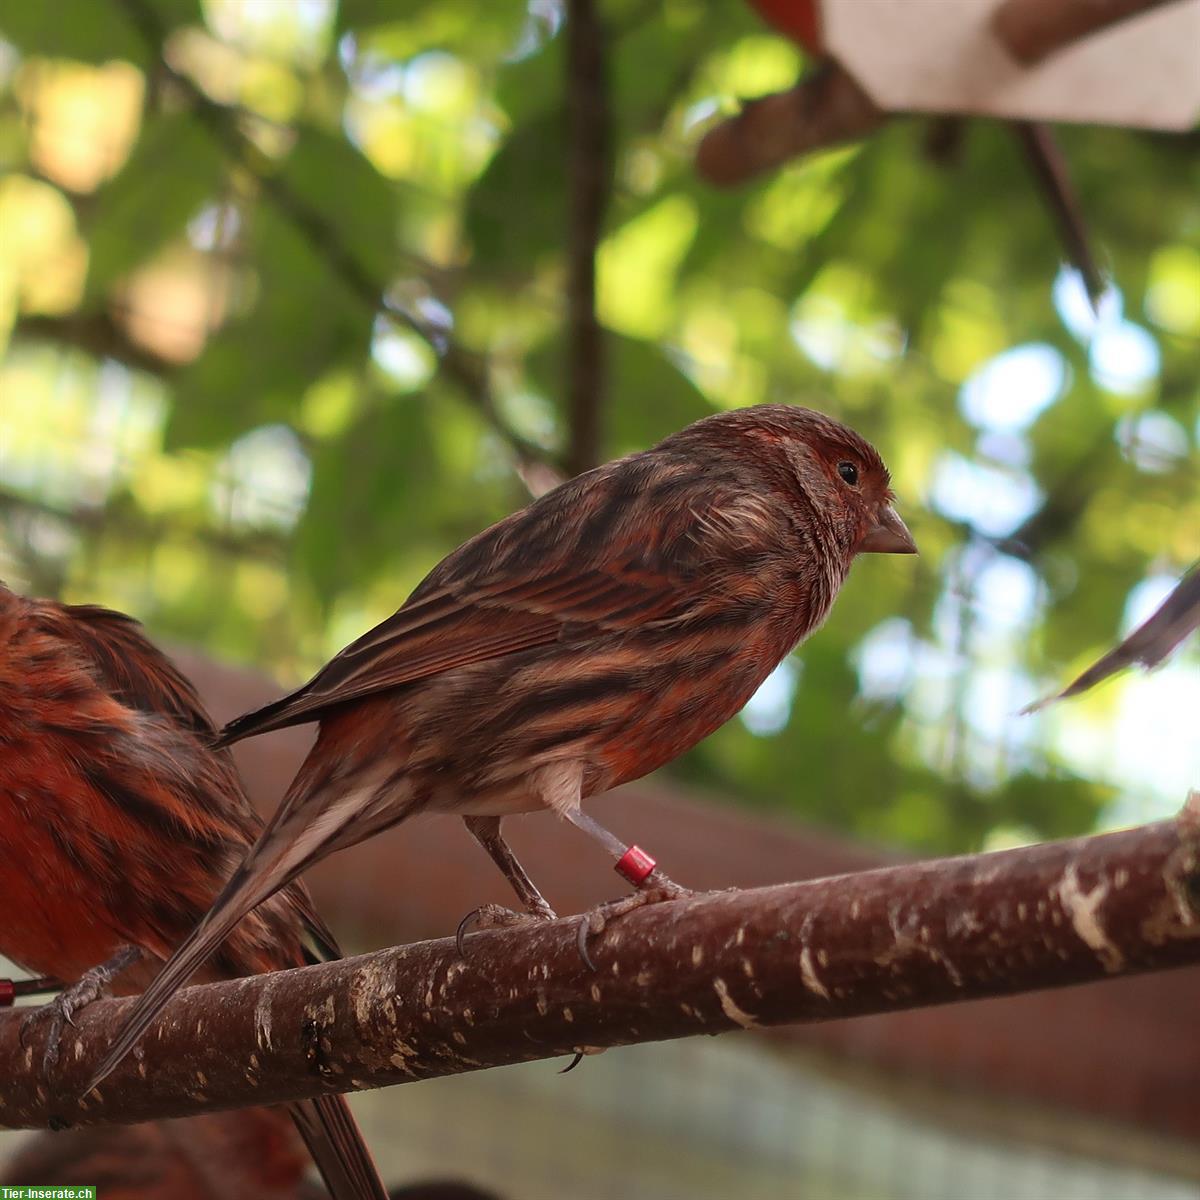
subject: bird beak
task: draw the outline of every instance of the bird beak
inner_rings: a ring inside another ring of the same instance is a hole
[[[891,504],[884,504],[878,511],[875,522],[858,545],[858,552],[890,553],[899,554],[914,554],[918,552],[911,534],[904,523]]]

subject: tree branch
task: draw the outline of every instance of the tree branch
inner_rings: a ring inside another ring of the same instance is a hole
[[[1115,24],[1169,3],[1174,0],[1006,0],[995,12],[992,19],[993,28],[998,38],[1018,61],[1026,65],[1033,65],[1072,43]]]
[[[887,118],[851,75],[831,60],[801,79],[794,87],[785,92],[764,96],[747,102],[740,113],[714,127],[702,138],[696,153],[697,171],[711,184],[724,187],[737,186],[800,155],[863,138],[881,126]]]
[[[98,359],[112,358],[135,370],[143,371],[161,378],[167,378],[178,371],[178,364],[162,357],[134,341],[110,311],[97,312],[80,312],[59,316],[23,313],[16,322],[13,331],[14,337],[51,341],[60,345],[73,346]]]
[[[1078,983],[1200,961],[1200,793],[1193,793],[1179,820],[1094,837],[746,891],[711,893],[636,910],[595,940],[591,951],[600,969],[590,974],[579,961],[573,921],[472,935],[463,961],[450,940],[420,943],[335,963],[186,990],[175,999],[143,1043],[104,1085],[81,1100],[72,1099],[102,1057],[131,1001],[106,1001],[90,1007],[64,1039],[58,1096],[51,1100],[38,1074],[40,1035],[21,1046],[18,1013],[0,1017],[0,1126],[137,1121],[407,1082],[605,1047],[794,1022],[810,1022]]]
[[[1099,306],[1106,284],[1092,251],[1079,197],[1073,185],[1066,161],[1050,127],[1043,122],[1011,121],[1010,125],[1019,142],[1040,194],[1050,212],[1069,262],[1080,274],[1094,311],[1098,314]]]
[[[49,517],[96,536],[102,533],[130,537],[147,544],[161,542],[167,534],[192,539],[211,552],[240,559],[253,558],[272,563],[282,563],[286,558],[284,541],[280,535],[255,530],[242,533],[156,517],[144,513],[131,504],[115,504],[111,498],[106,504],[58,506],[42,499],[25,495],[0,487],[0,516],[11,514],[27,517]]]
[[[611,136],[605,52],[605,32],[592,0],[570,0],[566,25],[567,94],[569,163],[568,175],[567,388],[569,436],[566,464],[569,474],[577,474],[596,466],[600,460],[601,414],[606,381],[604,336],[595,309],[596,255],[611,187]]]

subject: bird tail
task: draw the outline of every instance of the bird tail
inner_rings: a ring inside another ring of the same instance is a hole
[[[308,1148],[333,1200],[387,1200],[387,1193],[345,1097],[339,1094],[330,1094],[287,1105],[288,1113]]]
[[[340,844],[338,838],[360,809],[364,794],[371,789],[351,789],[325,811],[318,803],[315,816],[310,802],[322,792],[328,782],[321,764],[310,755],[278,809],[241,865],[235,870],[200,923],[179,946],[147,988],[137,998],[122,1029],[87,1087],[89,1091],[104,1080],[130,1051],[178,989],[212,956],[242,919],[258,905],[297,878],[314,860]]]
[[[245,915],[294,876],[299,869],[287,855],[262,870],[249,871],[249,861],[236,871],[204,920],[182,944],[134,1004],[131,1013],[87,1087],[88,1091],[100,1084],[125,1057],[175,993],[212,954]],[[286,1109],[304,1140],[334,1200],[386,1200],[387,1194],[345,1099],[341,1095],[331,1094],[288,1105]]]
[[[243,918],[262,901],[289,882],[296,873],[288,857],[284,856],[263,870],[249,870],[250,860],[237,869],[201,922],[176,950],[147,988],[136,999],[125,1024],[113,1041],[106,1056],[85,1089],[85,1093],[100,1084],[118,1065],[138,1041],[172,997],[210,957]]]

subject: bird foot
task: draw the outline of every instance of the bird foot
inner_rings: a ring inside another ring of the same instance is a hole
[[[467,913],[459,924],[455,935],[457,951],[460,958],[465,957],[464,937],[471,932],[497,928],[513,928],[531,924],[539,924],[557,919],[555,912],[548,905],[536,906],[523,913],[512,910],[498,904],[488,903]]]
[[[79,981],[46,1003],[32,1010],[22,1021],[19,1031],[20,1044],[25,1047],[38,1026],[44,1026],[46,1030],[42,1063],[44,1077],[50,1078],[60,1057],[61,1038],[67,1026],[75,1027],[74,1015],[103,994],[107,981],[93,976],[93,971],[88,971]]]
[[[18,1034],[21,1046],[25,1047],[38,1025],[45,1025],[46,1031],[42,1063],[44,1078],[50,1079],[59,1060],[61,1039],[67,1025],[75,1027],[74,1016],[96,1000],[103,996],[114,978],[141,957],[141,949],[131,946],[124,946],[111,959],[86,971],[75,984],[65,988],[52,1000],[32,1010],[22,1021]]]
[[[603,904],[580,916],[577,932],[577,946],[581,957],[586,966],[594,972],[597,968],[589,952],[589,939],[601,935],[611,922],[636,909],[647,905],[687,898],[695,894],[692,890],[677,884],[655,868],[640,884],[638,890],[620,899]]]

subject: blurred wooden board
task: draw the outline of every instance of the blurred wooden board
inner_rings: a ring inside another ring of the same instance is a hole
[[[876,102],[886,110],[976,114],[1019,119],[1095,123],[1179,131],[1190,129],[1200,117],[1200,0],[1182,0],[1140,15],[1076,42],[1029,68],[1013,60],[990,26],[1001,0],[822,0],[822,25],[827,51],[844,65]]]

